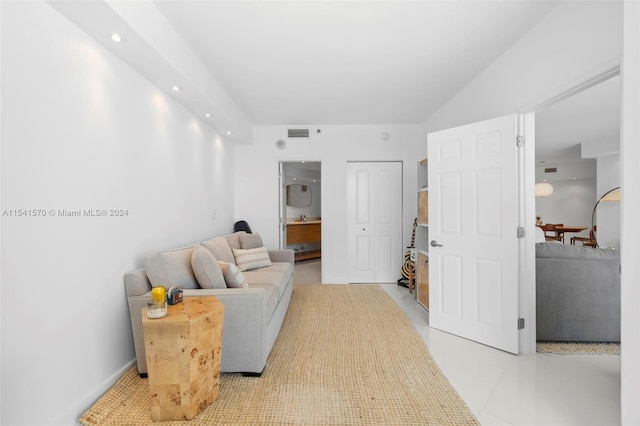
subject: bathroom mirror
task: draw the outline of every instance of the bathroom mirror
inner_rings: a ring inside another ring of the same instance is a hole
[[[312,198],[311,189],[308,185],[296,184],[287,185],[287,205],[293,207],[306,207],[310,206],[312,202]]]

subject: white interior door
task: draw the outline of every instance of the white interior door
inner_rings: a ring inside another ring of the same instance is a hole
[[[348,225],[349,283],[370,283],[395,282],[400,272],[402,257],[402,164],[398,162],[386,162],[364,163],[348,163],[347,183],[348,207]]]
[[[518,118],[516,114],[428,134],[429,180],[430,288],[429,326],[513,353],[519,353],[518,315],[519,311],[519,245],[518,241],[519,213],[519,187],[518,183],[519,161],[517,138]]]

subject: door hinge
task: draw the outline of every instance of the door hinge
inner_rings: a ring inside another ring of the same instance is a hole
[[[517,147],[523,147],[525,143],[525,137],[520,135],[516,136],[516,143]]]
[[[521,330],[525,328],[525,319],[523,318],[518,318],[518,324],[517,322],[518,330]]]
[[[518,227],[517,230],[517,238],[524,238],[525,236],[525,231],[524,227]]]

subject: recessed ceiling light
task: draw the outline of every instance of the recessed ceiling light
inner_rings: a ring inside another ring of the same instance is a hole
[[[227,135],[231,135],[233,133],[231,131],[227,131],[226,133]]]
[[[176,91],[181,91],[182,89],[182,87],[177,85],[173,85],[172,87],[171,85],[171,90]]]
[[[111,33],[109,36],[112,41],[118,43],[122,43],[126,41],[126,40],[124,37],[117,33]]]
[[[213,115],[210,113],[206,113],[203,115],[207,118],[209,118]]]

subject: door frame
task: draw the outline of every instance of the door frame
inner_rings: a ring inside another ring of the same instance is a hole
[[[545,108],[571,97],[620,74],[621,67],[620,62],[616,61],[594,72],[586,78],[577,81],[532,103],[524,105],[516,110],[523,118],[519,129],[525,138],[524,153],[524,168],[522,176],[524,188],[524,198],[521,202],[525,227],[525,235],[520,265],[521,269],[520,294],[520,316],[526,320],[525,328],[521,330],[520,341],[520,354],[536,354],[536,274],[535,241],[535,113]],[[526,143],[532,139],[534,143]]]

